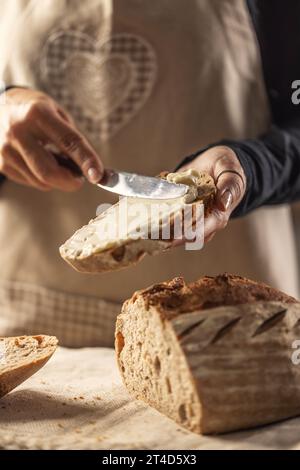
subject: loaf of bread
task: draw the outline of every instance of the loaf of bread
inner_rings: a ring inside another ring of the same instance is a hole
[[[300,414],[300,367],[292,363],[293,341],[300,338],[300,304],[293,298],[266,285],[257,283],[244,278],[225,274],[215,277],[205,277],[188,286],[181,277],[136,293],[124,305],[116,326],[116,355],[123,380],[131,395],[144,401],[191,431],[205,434],[222,433],[265,424]]]
[[[30,377],[46,364],[46,363],[54,353],[57,347],[57,339],[54,337],[39,335],[41,336],[28,336],[5,338],[0,338],[0,398],[8,393]]]
[[[192,219],[197,217],[195,208],[201,204],[204,204],[204,214],[207,215],[211,209],[215,197],[216,189],[213,179],[207,173],[200,173],[194,169],[179,173],[163,173],[160,177],[174,183],[182,183],[188,185],[190,189],[187,195],[180,199],[161,201],[159,216],[154,219],[151,209],[159,201],[139,200],[135,198],[123,198],[121,202],[113,206],[104,212],[86,226],[77,231],[60,249],[61,256],[73,267],[79,271],[89,273],[98,273],[107,271],[118,270],[140,261],[146,254],[155,255],[169,248],[172,244],[173,240],[175,220],[182,216],[185,205],[191,204]],[[144,219],[137,215],[130,209],[137,204],[143,204]],[[120,220],[124,220],[125,212],[127,216],[128,222],[126,230],[121,237],[119,228]],[[163,226],[170,222],[170,236],[167,240],[163,236]],[[154,240],[149,233],[155,224],[158,224],[157,236]],[[133,212],[133,217],[129,216]]]

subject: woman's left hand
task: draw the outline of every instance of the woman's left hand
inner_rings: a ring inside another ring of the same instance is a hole
[[[199,155],[194,161],[178,170],[181,171],[191,168],[195,169],[201,172],[206,172],[213,177],[217,187],[217,191],[215,203],[212,211],[205,220],[204,229],[204,242],[206,243],[212,240],[216,233],[226,227],[233,211],[241,201],[246,191],[246,177],[243,169],[235,153],[231,148],[224,146],[216,146]]]

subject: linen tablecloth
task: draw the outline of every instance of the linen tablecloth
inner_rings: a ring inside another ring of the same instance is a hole
[[[75,350],[59,348],[55,355],[44,368],[0,401],[0,449],[144,449],[148,450],[167,449],[300,449],[300,418],[288,420],[278,424],[262,427],[254,430],[232,433],[220,436],[200,436],[189,432],[148,406],[131,398],[122,383],[117,367],[113,350],[100,348]]]

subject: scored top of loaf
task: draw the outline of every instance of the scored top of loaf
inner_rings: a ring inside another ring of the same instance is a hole
[[[296,299],[282,292],[263,283],[256,282],[243,277],[232,275],[226,273],[215,277],[206,276],[191,284],[186,284],[182,277],[178,277],[170,281],[154,285],[144,290],[139,291],[135,293],[130,301],[134,303],[137,299],[142,297],[146,303],[146,307],[154,306],[167,317],[173,317],[180,313],[212,308],[220,306],[233,305],[263,301],[277,301],[289,303],[298,303]]]

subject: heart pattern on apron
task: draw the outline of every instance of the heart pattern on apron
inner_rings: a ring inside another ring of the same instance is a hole
[[[152,46],[143,38],[139,36],[125,33],[115,34],[99,42],[94,40],[86,34],[74,31],[60,31],[50,35],[42,51],[40,62],[40,71],[43,88],[48,93],[59,103],[66,108],[76,121],[87,133],[91,138],[103,141],[110,139],[138,113],[144,105],[151,94],[157,77],[157,61],[156,54]]]

